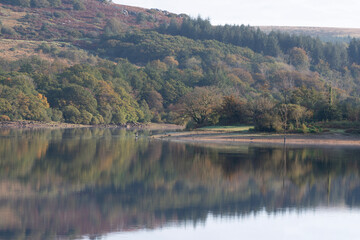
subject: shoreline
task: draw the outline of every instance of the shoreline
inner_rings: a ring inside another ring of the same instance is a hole
[[[167,140],[172,141],[192,143],[229,144],[233,145],[236,144],[259,144],[284,145],[284,135],[282,134],[249,133],[229,132],[205,131],[190,131],[188,132],[175,132],[167,134],[157,135],[153,136],[154,139]],[[322,133],[318,134],[286,134],[286,145],[309,146],[347,146],[360,147],[360,135],[355,135],[335,133]]]
[[[0,129],[64,129],[87,128],[99,128],[116,129],[139,130],[181,130],[185,127],[179,125],[160,123],[132,123],[121,125],[110,124],[94,125],[73,124],[67,123],[51,122],[47,122],[29,121],[23,120],[25,121],[6,121],[0,122]]]

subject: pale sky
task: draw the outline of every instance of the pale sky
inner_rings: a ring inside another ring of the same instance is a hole
[[[216,25],[221,24],[249,24],[255,26],[307,26],[360,28],[360,0],[176,0],[113,0],[113,2],[120,4],[149,8],[157,8],[179,14],[184,13],[194,17],[200,16],[204,18],[210,18],[211,22]]]

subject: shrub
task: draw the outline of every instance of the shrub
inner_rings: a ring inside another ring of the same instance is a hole
[[[63,114],[60,110],[56,109],[51,109],[49,108],[50,113],[49,111],[48,115],[51,116],[51,120],[57,122],[62,122],[64,121]]]
[[[60,0],[48,0],[48,1],[52,7],[60,7],[62,5],[62,1]]]
[[[62,12],[56,11],[57,12],[53,12],[55,13],[53,14],[55,18],[61,18],[65,16],[66,15]]]
[[[348,129],[344,132],[351,134],[360,134],[360,129]]]
[[[47,0],[32,0],[30,1],[30,5],[31,7],[40,8],[45,7],[49,7],[50,4],[49,3]]]
[[[66,106],[63,111],[63,114],[66,122],[73,123],[75,123],[76,124],[81,122],[81,114],[79,110],[75,107],[70,105],[68,106]]]
[[[116,124],[125,124],[127,122],[126,119],[126,115],[127,115],[125,111],[123,110],[125,109],[118,109],[113,113],[112,118],[112,122]]]
[[[88,125],[89,124],[90,124],[93,117],[93,115],[87,111],[86,110],[82,110],[84,111],[81,111],[81,117],[80,121],[81,121],[80,123]]]
[[[74,0],[73,5],[73,9],[76,10],[85,10],[86,8],[84,4],[79,0]]]
[[[93,125],[102,124],[104,123],[104,119],[100,114],[96,114],[96,116],[95,114],[91,120],[91,124]]]
[[[17,34],[16,33],[14,29],[10,27],[4,26],[2,26],[1,31],[2,34],[5,34],[13,36]]]
[[[0,122],[3,121],[10,121],[10,117],[6,115],[0,115]]]
[[[197,125],[194,121],[190,120],[191,121],[187,122],[186,126],[186,130],[190,130],[195,129]]]
[[[104,18],[105,16],[106,15],[102,12],[98,12],[96,15],[96,17],[100,18]]]
[[[302,124],[302,128],[301,129],[302,133],[306,133],[304,134],[309,133],[309,130],[305,124]]]

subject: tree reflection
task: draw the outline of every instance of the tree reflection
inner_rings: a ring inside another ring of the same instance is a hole
[[[56,235],[74,237],[86,234],[102,234],[113,231],[124,231],[142,228],[155,228],[171,222],[191,221],[195,222],[205,220],[209,211],[216,215],[245,216],[263,209],[276,213],[285,208],[294,208],[301,209],[327,205],[332,206],[345,203],[352,208],[360,205],[359,153],[360,149],[354,148],[289,148],[246,145],[234,146],[211,146],[155,141],[142,135],[136,140],[133,132],[121,130],[97,129],[70,129],[66,130],[0,130],[0,216],[0,238],[24,238],[30,235],[34,239],[52,238]]]

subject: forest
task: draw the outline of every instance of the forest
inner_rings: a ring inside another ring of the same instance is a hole
[[[247,124],[254,125],[256,130],[267,131],[317,132],[322,130],[316,127],[318,122],[345,121],[352,127],[359,125],[360,111],[359,101],[360,85],[360,40],[354,38],[349,42],[324,42],[317,38],[280,32],[263,33],[260,29],[249,26],[212,26],[209,20],[181,15],[168,14],[165,20],[154,10],[137,13],[126,21],[119,18],[106,16],[103,12],[96,13],[97,25],[90,25],[102,29],[95,33],[67,29],[52,23],[39,25],[40,31],[35,35],[35,27],[9,27],[5,21],[0,24],[2,39],[29,40],[49,38],[49,41],[39,41],[33,55],[19,59],[0,58],[0,121],[29,120],[64,122],[82,124],[121,124],[141,122],[161,122],[185,124],[190,128],[211,125],[234,125]],[[93,4],[104,4],[104,8],[115,6],[107,1],[55,0],[27,0],[10,1],[2,0],[3,8],[25,11],[29,9],[43,13],[41,9],[54,9],[50,17],[48,13],[44,18],[55,21],[87,13]],[[39,15],[35,16],[28,13],[18,21],[36,26]],[[53,42],[75,45],[71,50],[64,50]],[[44,53],[49,59],[40,58]]]

